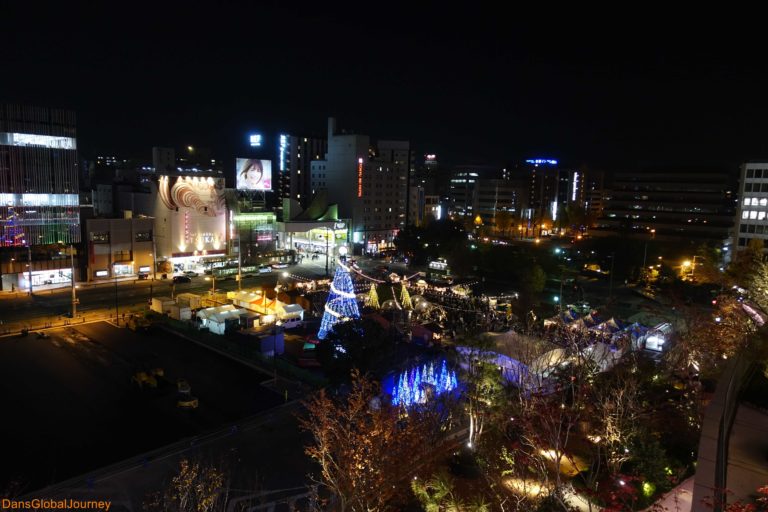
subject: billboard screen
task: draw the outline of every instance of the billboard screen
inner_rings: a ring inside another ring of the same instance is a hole
[[[271,164],[271,160],[236,158],[236,187],[238,190],[253,191],[268,191],[272,189],[271,184],[272,171]]]

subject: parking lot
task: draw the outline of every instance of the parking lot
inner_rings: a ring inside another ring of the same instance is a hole
[[[281,403],[283,399],[260,385],[266,376],[187,341],[160,331],[138,334],[103,322],[47,331],[50,337],[42,338],[31,332],[27,338],[11,337],[0,338],[0,408],[3,420],[0,424],[0,452],[4,454],[0,466],[0,490],[11,480],[20,481],[26,490],[34,489],[238,420]],[[187,380],[200,404],[196,411],[177,408],[176,381],[181,378]],[[163,369],[156,389],[139,389],[131,380],[138,370]]]

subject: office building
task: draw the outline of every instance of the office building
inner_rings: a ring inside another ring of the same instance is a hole
[[[512,179],[512,174],[508,169],[491,166],[467,165],[454,167],[451,177],[449,193],[450,203],[450,215],[457,220],[470,220],[476,223],[478,215],[484,226],[494,226],[497,213],[503,211],[515,216],[520,215],[521,199],[523,191],[520,181]]]
[[[734,244],[737,250],[745,248],[751,239],[768,240],[768,181],[768,163],[744,163],[740,169],[739,196],[734,240]]]
[[[78,164],[75,114],[70,111],[37,107],[9,105],[0,105],[0,247],[34,246],[59,243],[71,244],[80,242]]]
[[[295,199],[303,206],[308,205],[312,198],[312,174],[311,161],[324,158],[328,147],[327,139],[314,137],[305,137],[283,134],[279,136],[278,163],[278,181],[276,189],[278,204],[281,208],[284,199]]]
[[[135,277],[142,273],[153,278],[155,274],[155,253],[153,237],[154,219],[150,218],[132,218],[131,214],[126,214],[125,218],[113,219],[89,219],[85,220],[88,259],[87,274],[88,281],[96,281]]]
[[[399,230],[405,226],[411,158],[410,146],[407,141],[397,141],[379,140],[373,145],[369,136],[336,131],[336,120],[330,117],[328,128],[328,149],[323,159],[311,162],[311,182],[313,193],[323,190],[327,191],[328,202],[337,204],[340,217],[351,219],[349,228],[352,234],[353,243],[367,252],[375,252],[392,248],[392,243]]]
[[[734,216],[736,210],[733,179],[727,172],[707,169],[661,169],[641,171],[615,173],[607,197],[603,215],[597,222],[600,230],[624,235],[654,233],[656,238],[666,237],[678,239],[682,237],[721,243],[732,236]]]

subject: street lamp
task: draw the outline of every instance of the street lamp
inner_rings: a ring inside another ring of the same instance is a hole
[[[74,262],[74,249],[73,245],[70,245],[71,267],[71,283],[72,305],[72,316],[73,320],[76,317],[77,311],[76,312],[77,307],[76,306],[78,302],[76,295],[75,275]]]
[[[212,286],[211,293],[215,298],[215,279],[216,281],[215,275],[211,274],[211,276],[209,277],[205,277],[205,281],[212,281]]]

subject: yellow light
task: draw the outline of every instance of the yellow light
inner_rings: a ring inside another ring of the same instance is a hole
[[[536,240],[535,238],[535,243],[538,243],[536,244],[540,243],[541,240],[538,238]]]
[[[687,268],[691,266],[691,262],[689,260],[685,260],[684,262],[683,260],[682,266]]]
[[[187,147],[188,151],[192,152],[194,150],[193,146],[189,146]]]

